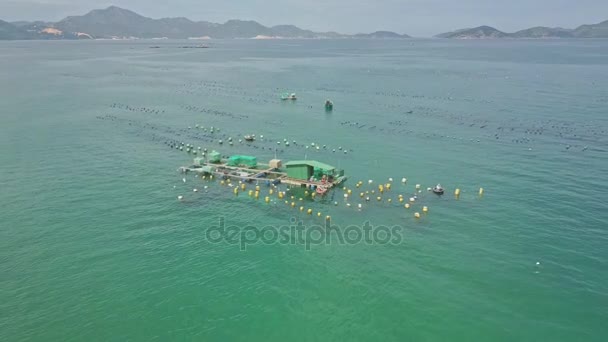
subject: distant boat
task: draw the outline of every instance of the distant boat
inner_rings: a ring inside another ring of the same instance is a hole
[[[326,100],[325,104],[325,108],[328,112],[329,111],[333,110],[333,102],[328,99],[329,100]]]
[[[253,141],[255,140],[255,136],[253,135],[245,135],[244,138],[244,140],[249,141]]]
[[[295,93],[283,93],[281,97],[282,100],[296,100],[297,98]]]
[[[433,193],[440,195],[444,194],[444,190],[442,186],[439,184],[437,184],[432,190]]]

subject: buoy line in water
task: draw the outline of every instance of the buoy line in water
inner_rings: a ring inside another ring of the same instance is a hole
[[[251,183],[229,179],[223,179],[213,175],[197,175],[191,180],[195,182],[192,194],[199,194],[200,182],[217,185],[213,189],[220,193],[224,188],[226,193],[231,192],[235,197],[243,196],[278,207],[282,206],[312,217],[322,217],[331,218],[331,211],[340,208],[362,212],[368,209],[380,206],[387,208],[401,209],[416,220],[425,218],[430,214],[429,196],[440,196],[433,193],[430,187],[424,191],[421,184],[416,184],[408,187],[408,180],[404,176],[400,182],[394,182],[393,178],[389,178],[387,182],[376,185],[375,180],[358,181],[354,188],[344,187],[330,190],[330,194],[323,196],[318,196],[314,190],[273,184],[264,182]],[[461,188],[455,188],[452,196],[454,200],[461,200]],[[484,188],[480,188],[477,192],[477,198],[482,198],[484,194]],[[186,201],[183,194],[177,196],[178,201]],[[205,194],[211,189],[208,184],[203,187]],[[344,197],[342,201],[334,200],[335,195]],[[370,200],[370,196],[375,196],[375,201]],[[186,178],[183,178],[183,183],[187,183]]]
[[[230,134],[219,128],[214,126],[206,126],[202,124],[196,124],[179,129],[165,125],[153,124],[137,120],[122,118],[113,115],[108,114],[96,117],[97,119],[119,124],[123,124],[131,129],[138,129],[137,135],[142,135],[146,133],[150,133],[150,138],[154,141],[159,141],[171,148],[189,153],[199,153],[192,147],[196,146],[211,145],[215,148],[238,145],[256,150],[265,150],[271,153],[277,152],[282,153],[288,148],[294,150],[304,150],[316,153],[339,153],[346,155],[353,153],[354,149],[341,146],[336,146],[332,147],[327,145],[313,142],[309,144],[302,144],[294,139],[277,139],[260,134],[256,135],[257,139],[252,142],[246,141],[243,137],[249,133],[237,134]],[[169,137],[166,135],[174,135],[174,137]]]
[[[449,113],[432,107],[421,105],[411,106],[410,101],[402,103],[396,103],[384,100],[384,98],[400,98],[421,101],[432,101],[478,103],[487,104],[492,102],[485,99],[467,98],[450,95],[444,96],[409,93],[400,90],[390,91],[368,91],[336,88],[323,86],[315,90],[331,93],[338,93],[359,94],[370,99],[370,104],[380,108],[385,108],[409,117],[429,117],[445,119],[453,125],[462,126],[467,126],[478,129],[480,134],[472,133],[472,136],[453,136],[449,133],[435,132],[423,132],[418,136],[431,139],[448,139],[466,142],[494,141],[503,144],[515,144],[526,145],[527,150],[533,150],[538,138],[545,136],[557,141],[553,145],[565,152],[604,151],[601,147],[602,138],[608,134],[608,129],[594,124],[571,122],[564,120],[551,119],[532,121],[520,120],[516,122],[497,119],[477,118],[473,114]],[[181,86],[186,87],[199,87],[203,93],[208,88],[214,90],[208,94],[215,96],[221,95],[241,98],[245,101],[263,104],[283,101],[270,101],[266,98],[275,98],[277,89],[267,89],[253,91],[249,88],[245,88],[222,81],[207,81],[203,82],[191,82]],[[396,120],[387,126],[373,125],[366,123],[360,123],[355,127],[362,129],[376,130],[379,132],[397,134],[419,134],[417,130],[399,129],[395,127],[405,127],[407,122]],[[309,105],[298,106],[299,110],[309,108]],[[547,142],[544,140],[537,143]]]

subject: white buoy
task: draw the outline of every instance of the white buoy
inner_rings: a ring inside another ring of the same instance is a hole
[[[408,180],[404,177],[405,178],[402,178],[401,182],[404,183],[408,182],[406,181]]]
[[[393,182],[393,178],[391,177],[389,178],[388,179],[389,182]]]
[[[370,179],[369,181],[368,179],[368,184],[372,184],[373,182],[374,181]]]
[[[186,183],[186,178],[182,178],[183,183]]]
[[[194,188],[193,191],[194,192],[198,192],[198,189]]]
[[[177,197],[179,201],[180,199],[180,202],[183,198],[183,195],[182,197],[181,195]]]
[[[207,188],[208,190],[208,186],[204,186],[205,191]]]

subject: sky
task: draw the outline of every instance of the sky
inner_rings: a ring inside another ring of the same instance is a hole
[[[112,5],[128,9],[150,18],[175,17],[185,17],[197,21],[202,20],[222,23],[230,19],[255,20],[266,26],[289,24],[316,31],[334,31],[348,34],[381,30],[387,30],[419,37],[429,37],[436,34],[456,29],[488,25],[508,33],[535,26],[543,26],[573,28],[580,25],[600,22],[608,19],[608,0],[108,0],[0,0],[0,19],[7,21],[28,20],[57,21],[69,15],[82,15],[93,9],[105,8]]]

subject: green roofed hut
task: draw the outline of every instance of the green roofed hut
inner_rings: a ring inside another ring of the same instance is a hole
[[[215,151],[211,151],[208,156],[208,161],[211,163],[220,163],[221,161],[221,154],[218,152],[214,150]]]
[[[299,161],[291,161],[284,164],[287,172],[287,176],[290,178],[302,180],[309,180],[313,175],[315,179],[320,179],[324,175],[329,177],[332,176],[338,176],[336,168],[330,165],[316,161],[312,160],[301,160]]]
[[[226,165],[238,167],[256,168],[257,164],[257,158],[252,156],[236,155],[234,155],[229,158]]]

